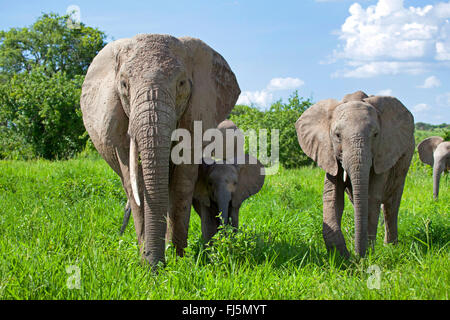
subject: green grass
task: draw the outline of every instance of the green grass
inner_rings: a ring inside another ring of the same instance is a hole
[[[322,237],[322,204],[323,170],[310,167],[293,170],[282,170],[276,175],[267,177],[263,189],[244,203],[241,209],[241,231],[232,237],[217,236],[213,246],[204,246],[201,239],[200,221],[194,210],[191,215],[188,244],[185,257],[176,257],[171,246],[167,251],[167,265],[156,274],[150,273],[140,259],[132,221],[123,236],[118,235],[126,201],[119,179],[102,159],[78,159],[57,162],[39,161],[0,161],[0,299],[448,299],[450,277],[449,222],[450,202],[450,182],[448,176],[441,178],[440,200],[436,202],[432,200],[432,185],[431,168],[423,166],[415,157],[406,184],[399,215],[399,245],[383,245],[384,227],[379,225],[376,247],[365,259],[344,261],[326,252]],[[343,221],[343,228],[349,250],[353,251],[353,209],[347,200]],[[68,289],[75,274],[65,270],[72,265],[80,271],[80,289]],[[379,272],[379,289],[367,287],[378,275],[367,271],[375,265]]]

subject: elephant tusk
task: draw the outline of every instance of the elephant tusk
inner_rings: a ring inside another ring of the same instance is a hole
[[[139,192],[137,180],[138,164],[138,151],[137,146],[135,141],[132,137],[130,140],[130,172],[130,178],[133,196],[137,205],[140,206]]]
[[[346,170],[344,170],[343,179],[344,182],[346,182],[348,177]]]

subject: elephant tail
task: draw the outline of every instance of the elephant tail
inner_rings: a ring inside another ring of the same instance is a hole
[[[120,234],[121,236],[124,232],[126,228],[129,221],[130,216],[131,212],[131,210],[130,201],[128,200],[126,205],[124,209],[124,213],[123,222],[120,230]]]

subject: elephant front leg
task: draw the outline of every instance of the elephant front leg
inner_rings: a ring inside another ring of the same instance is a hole
[[[170,181],[170,204],[168,216],[168,222],[167,227],[166,240],[171,241],[174,245],[178,256],[184,256],[184,250],[187,246],[187,240],[191,208],[193,195],[198,173],[198,165],[185,165],[183,164],[175,166]]]
[[[375,240],[376,242],[377,229],[380,211],[382,199],[383,194],[388,174],[387,172],[382,174],[375,174],[372,168],[369,182],[370,180],[369,189],[369,194],[368,225],[368,238],[369,244],[374,250]]]
[[[326,173],[324,184],[323,199],[323,237],[328,251],[336,248],[343,257],[347,258],[350,256],[346,246],[345,241],[341,229],[341,220],[344,207],[344,185],[342,177],[343,172],[342,168],[339,168],[338,176],[335,177]]]
[[[409,154],[405,154],[391,170],[393,174],[386,179],[386,185],[390,193],[384,195],[383,200],[383,206],[385,225],[385,237],[384,242],[387,243],[397,244],[398,240],[398,216],[401,199],[404,188],[406,177],[412,156],[412,152]]]
[[[239,206],[238,208],[231,206],[230,205],[230,209],[231,213],[229,215],[231,218],[231,223],[232,227],[234,227],[237,232],[239,225]]]
[[[213,209],[208,207],[203,204],[201,204],[201,209],[200,207],[201,215],[200,213],[201,219],[201,229],[203,238],[205,242],[209,242],[212,237],[217,233],[219,225],[219,221],[217,217],[219,213]]]

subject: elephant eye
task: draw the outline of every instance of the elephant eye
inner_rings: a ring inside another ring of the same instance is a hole
[[[121,84],[125,89],[127,89],[127,83],[123,80],[122,79]]]
[[[378,132],[377,131],[374,135],[374,137],[377,137],[378,136]]]
[[[335,134],[336,138],[340,139],[341,138],[341,134],[339,133],[337,133]]]
[[[182,87],[180,86],[184,86],[185,82],[184,80],[183,80],[179,82],[179,86]]]

